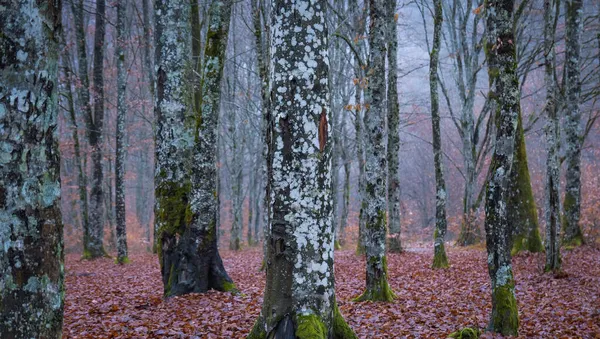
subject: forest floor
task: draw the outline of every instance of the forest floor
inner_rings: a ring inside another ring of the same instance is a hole
[[[78,255],[71,254],[66,257],[66,294],[64,338],[245,338],[260,311],[264,285],[264,273],[259,272],[263,251],[256,248],[237,252],[223,251],[222,256],[226,269],[243,294],[235,295],[211,291],[205,294],[194,294],[162,300],[163,289],[157,258],[150,254],[133,254],[132,263],[124,266],[116,266],[113,259],[105,258],[90,262],[80,260]],[[350,301],[362,292],[364,285],[364,260],[349,250],[336,252],[336,293],[341,312],[360,338],[442,338],[463,327],[485,327],[491,308],[489,277],[487,271],[485,250],[480,249],[449,249],[450,269],[435,271],[430,269],[432,251],[414,250],[388,255],[389,281],[398,298],[392,303],[359,303]],[[513,261],[516,281],[516,293],[520,316],[520,338],[600,338],[600,248],[584,247],[563,253],[563,265],[566,276],[558,279],[542,271],[544,254],[528,254],[516,256]]]

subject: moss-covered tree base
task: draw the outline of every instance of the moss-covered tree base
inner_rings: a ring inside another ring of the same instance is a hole
[[[396,296],[390,287],[386,279],[382,279],[372,288],[367,288],[363,294],[353,299],[353,301],[358,302],[368,301],[383,302],[392,302],[396,297]]]
[[[514,238],[513,247],[511,251],[511,255],[515,255],[523,251],[528,251],[533,253],[537,253],[544,252],[544,248],[539,231],[539,230],[536,226],[535,229],[530,232],[528,237],[518,235]]]
[[[128,257],[125,257],[121,258],[116,258],[115,260],[115,264],[123,265],[131,263],[131,261]]]
[[[461,229],[458,237],[456,243],[457,246],[461,246],[463,247],[468,246],[475,245],[480,243],[482,239],[480,232],[476,225],[466,225],[463,220],[461,224]]]
[[[360,244],[360,241],[357,245],[355,253],[358,256],[362,256],[366,253],[364,245]]]
[[[99,251],[92,251],[88,249],[84,249],[81,259],[82,260],[94,260],[100,258],[111,258],[110,254],[103,248]]]
[[[514,283],[510,283],[503,286],[497,286],[492,293],[493,307],[490,322],[487,329],[488,331],[501,334],[505,336],[510,335],[518,335],[519,320],[516,299],[514,293]]]
[[[441,248],[435,251],[434,250],[434,255],[433,260],[432,269],[444,269],[449,267],[449,265],[447,255],[443,244],[441,244]]]
[[[334,249],[337,250],[341,250],[342,248],[341,243],[337,240],[335,240],[334,243]]]
[[[461,339],[477,339],[481,335],[481,331],[479,329],[475,328],[470,328],[468,327],[452,333],[448,336],[448,338]]]
[[[583,235],[580,233],[575,236],[569,239],[563,239],[562,245],[566,250],[570,250],[581,246],[585,243]]]
[[[388,237],[388,252],[393,253],[401,253],[402,251],[401,242],[399,237],[398,236]]]
[[[287,316],[283,317],[272,331],[273,333],[267,333],[265,329],[265,323],[260,315],[246,339],[264,339],[274,337],[281,339],[359,339],[346,322],[336,305],[334,308],[332,323],[328,328],[318,315],[313,314],[293,316],[293,321]]]

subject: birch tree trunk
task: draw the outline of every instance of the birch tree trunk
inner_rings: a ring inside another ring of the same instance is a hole
[[[547,116],[545,129],[547,154],[546,165],[545,201],[546,235],[545,249],[546,253],[545,271],[559,272],[561,268],[560,245],[560,165],[558,157],[560,137],[559,133],[560,128],[556,102],[557,90],[555,78],[555,39],[556,25],[559,9],[558,1],[552,0],[544,0],[544,47],[546,102],[545,112]]]
[[[59,38],[61,34],[61,2],[9,1],[0,6],[0,53],[2,61],[0,67],[0,297],[0,338],[61,338],[62,332],[64,297],[64,284],[63,229],[60,206],[61,189],[58,138],[58,106],[57,102],[58,80]]]
[[[507,208],[510,197],[510,190],[511,169],[515,152],[517,128],[520,105],[519,81],[517,73],[516,43],[514,38],[513,23],[514,0],[487,0],[485,9],[487,34],[485,44],[485,49],[488,62],[488,71],[490,86],[489,96],[494,100],[496,109],[495,120],[497,130],[496,135],[494,152],[490,166],[491,177],[488,183],[485,208],[486,212],[485,224],[488,271],[491,279],[492,295],[492,310],[488,330],[503,335],[517,335],[519,322],[517,306],[514,290],[515,284],[512,271],[511,254],[512,239]]]
[[[389,229],[390,236],[389,241],[389,251],[398,253],[402,250],[400,238],[401,229],[400,210],[400,192],[399,169],[399,151],[400,147],[399,130],[399,109],[397,79],[397,51],[398,47],[397,28],[397,23],[395,15],[396,5],[396,0],[387,0],[388,7],[387,9],[388,15],[386,18],[389,33],[387,54],[388,58],[388,106],[387,114],[388,128],[387,133],[388,141],[387,145],[388,175],[388,189],[387,193]]]
[[[564,202],[564,227],[563,244],[567,246],[580,246],[585,241],[579,224],[581,204],[581,165],[582,133],[580,103],[581,90],[580,71],[580,53],[581,49],[580,40],[582,25],[582,0],[565,0],[565,18],[566,23],[565,46],[565,76],[566,110],[564,127],[566,136],[566,147],[565,151],[566,163],[566,184]]]
[[[117,247],[117,263],[122,264],[129,262],[128,256],[126,226],[125,187],[125,155],[126,151],[125,138],[125,118],[127,113],[126,100],[126,85],[125,52],[125,26],[127,7],[127,2],[121,1],[117,3],[117,38],[115,51],[117,62],[117,108],[116,141],[115,178],[116,225]]]
[[[365,145],[365,195],[363,199],[363,211],[366,220],[363,237],[366,255],[366,288],[364,293],[355,299],[359,301],[390,301],[394,300],[394,294],[390,288],[387,280],[386,245],[387,224],[386,219],[386,171],[387,167],[386,150],[384,139],[386,130],[385,125],[385,94],[386,90],[385,75],[386,40],[388,35],[386,31],[386,13],[388,9],[384,0],[370,0],[370,29],[368,37],[370,46],[369,63],[366,71],[368,82],[365,94],[365,100],[366,110],[364,119],[366,136]]]
[[[104,192],[103,187],[104,179],[102,162],[103,160],[103,131],[104,109],[104,64],[105,18],[105,0],[97,0],[96,3],[94,44],[93,55],[93,117],[89,115],[87,124],[89,143],[91,149],[92,167],[92,185],[90,197],[90,242],[88,248],[88,253],[83,252],[85,258],[93,259],[106,255],[103,243],[104,233],[105,212],[104,207]]]
[[[447,229],[446,208],[446,202],[447,194],[444,176],[442,150],[439,106],[438,83],[438,72],[439,54],[441,42],[441,33],[443,18],[442,0],[434,0],[434,20],[433,43],[430,55],[430,68],[429,72],[431,104],[433,149],[436,186],[436,209],[434,239],[434,255],[432,268],[446,268],[449,266],[444,244]]]
[[[331,153],[332,149],[329,100],[327,34],[325,15],[327,4],[325,0],[275,0],[272,5],[271,20],[271,66],[271,106],[273,122],[271,133],[274,142],[269,145],[272,158],[272,174],[267,177],[271,182],[270,217],[266,266],[267,281],[261,314],[248,338],[357,338],[345,322],[337,307],[334,284],[334,225],[332,221]]]

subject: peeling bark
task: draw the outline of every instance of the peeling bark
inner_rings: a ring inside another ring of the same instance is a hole
[[[0,338],[61,338],[62,332],[64,297],[64,285],[63,228],[60,208],[61,192],[57,118],[59,110],[57,102],[58,82],[59,38],[61,34],[61,2],[9,1],[0,6],[0,98]]]

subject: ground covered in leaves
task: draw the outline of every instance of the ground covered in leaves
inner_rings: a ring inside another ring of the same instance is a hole
[[[245,338],[259,312],[264,284],[264,274],[259,271],[262,255],[258,248],[235,253],[226,251],[222,253],[224,263],[230,275],[243,293],[239,296],[211,291],[205,294],[194,294],[162,300],[163,289],[156,257],[150,254],[133,255],[131,264],[119,267],[108,257],[91,262],[81,261],[77,255],[68,255],[66,262],[66,297],[64,331],[64,338]],[[394,303],[357,303],[350,300],[361,293],[364,286],[364,260],[350,251],[336,251],[336,288],[340,310],[360,338],[444,338],[450,333],[462,327],[485,327],[491,307],[489,278],[487,273],[486,256],[483,250],[449,249],[450,269],[435,272],[429,268],[432,258],[432,251],[415,249],[399,254],[388,254],[390,283],[398,298]],[[542,272],[544,255],[520,255],[513,259],[516,281],[516,293],[520,315],[520,338],[600,338],[600,249],[586,247],[563,253],[563,265],[566,275],[558,279]]]

